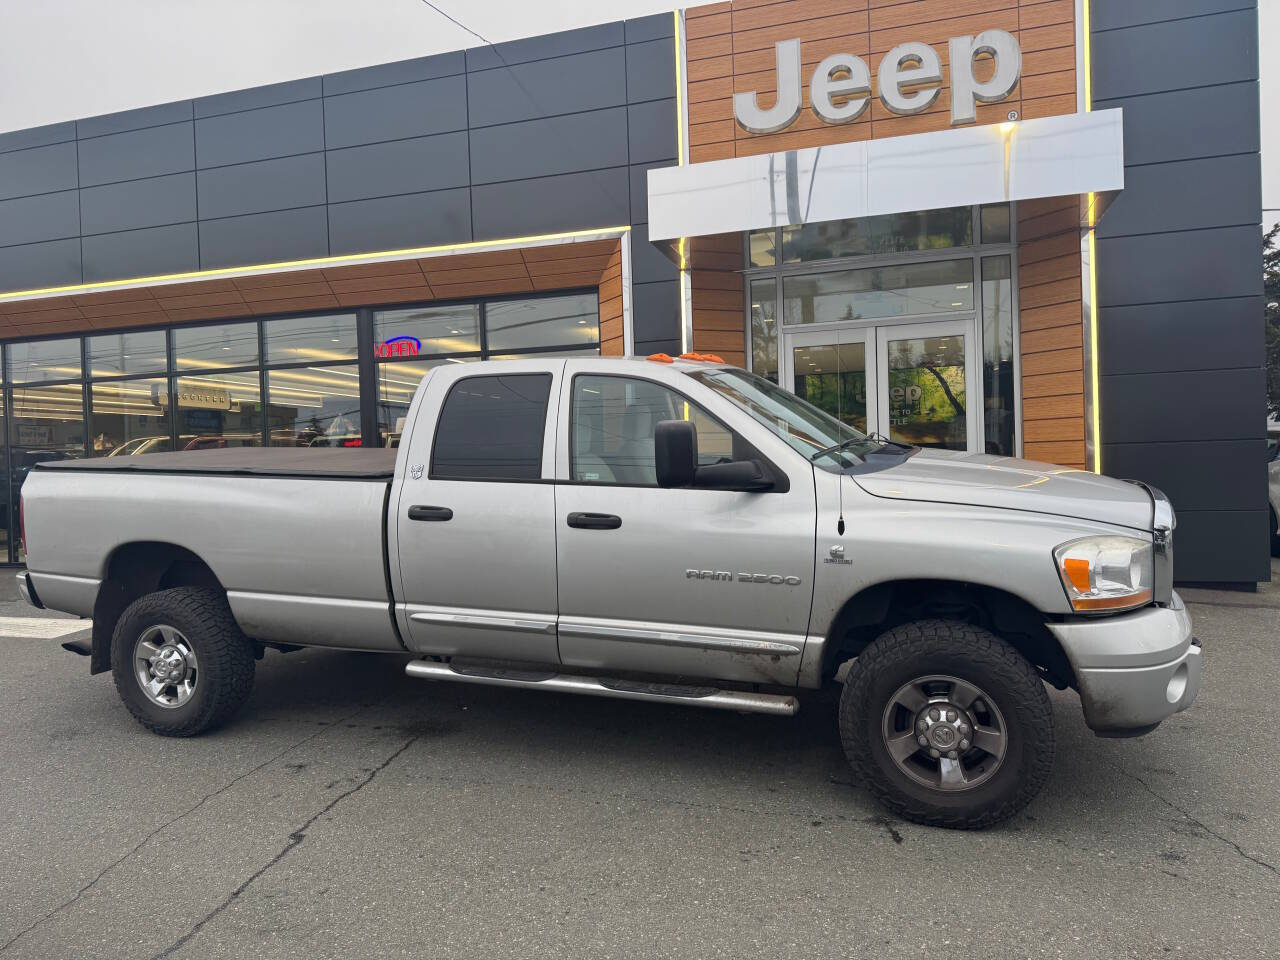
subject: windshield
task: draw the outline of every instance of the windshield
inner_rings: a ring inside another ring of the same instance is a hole
[[[725,397],[775,433],[797,451],[824,469],[834,472],[861,462],[863,458],[885,446],[885,441],[869,436],[835,418],[792,393],[757,375],[738,369],[725,368],[691,373],[692,377]]]

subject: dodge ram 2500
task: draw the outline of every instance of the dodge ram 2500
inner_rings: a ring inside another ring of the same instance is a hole
[[[515,360],[437,367],[423,380],[406,415],[402,442],[393,450],[227,449],[41,463],[25,483],[22,507],[28,566],[19,583],[31,603],[92,618],[91,672],[112,671],[120,697],[139,722],[160,735],[191,736],[226,721],[250,695],[256,656],[303,645],[414,654],[405,670],[421,678],[785,715],[798,710],[797,691],[839,682],[838,732],[858,779],[892,811],[921,823],[981,827],[1011,816],[1029,803],[1048,778],[1056,742],[1047,685],[1077,691],[1086,723],[1101,736],[1139,736],[1192,703],[1201,682],[1201,650],[1172,581],[1173,509],[1156,488],[1046,464],[986,455],[926,450],[862,433],[758,376],[720,363],[659,358]]]

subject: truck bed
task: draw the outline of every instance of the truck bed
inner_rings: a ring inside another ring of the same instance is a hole
[[[247,447],[172,452],[75,460],[56,460],[37,463],[34,470],[79,470],[171,474],[187,474],[388,481],[392,479],[397,449],[308,448],[288,447],[266,448]]]

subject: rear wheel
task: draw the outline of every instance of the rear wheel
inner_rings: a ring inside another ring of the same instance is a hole
[[[903,818],[928,825],[958,828],[984,828],[1009,818],[1029,804],[1049,777],[1054,753],[1054,734],[1050,702],[1036,670],[1013,647],[985,629],[958,621],[928,620],[901,625],[872,642],[851,666],[840,702],[840,730],[845,752],[855,772],[881,803]]]
[[[237,626],[222,592],[211,588],[183,587],[152,593],[132,603],[119,618],[112,640],[112,669],[117,692],[135,718],[151,731],[164,736],[192,736],[220,726],[240,708],[252,689],[254,666],[253,646]]]

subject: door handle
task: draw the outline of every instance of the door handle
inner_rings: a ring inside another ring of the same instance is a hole
[[[453,518],[453,511],[449,508],[445,507],[421,505],[413,505],[408,508],[408,519],[416,521],[447,521]]]
[[[572,528],[587,529],[617,529],[621,527],[623,521],[619,516],[610,514],[583,512],[574,512],[567,515],[567,525]]]

